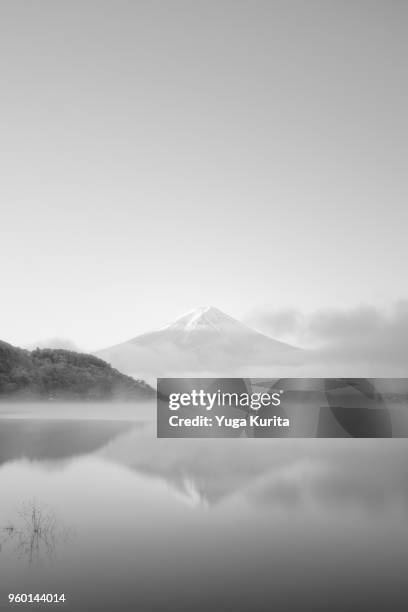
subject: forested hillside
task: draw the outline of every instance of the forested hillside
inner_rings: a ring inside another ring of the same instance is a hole
[[[134,379],[121,373],[102,360],[92,355],[61,349],[38,349],[31,351],[18,348],[0,340],[0,398],[36,399],[95,400],[127,399],[146,400],[154,397],[154,390],[143,381]]]

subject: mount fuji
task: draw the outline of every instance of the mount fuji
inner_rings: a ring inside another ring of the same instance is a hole
[[[250,369],[256,369],[263,366],[288,365],[298,363],[302,350],[269,337],[251,328],[214,307],[206,306],[191,311],[159,329],[143,334],[123,343],[100,350],[95,354],[123,372],[148,379],[175,376],[241,376]]]

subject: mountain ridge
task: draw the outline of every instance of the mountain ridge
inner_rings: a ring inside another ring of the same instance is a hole
[[[299,355],[301,349],[274,339],[250,327],[213,306],[203,306],[183,314],[175,320],[157,329],[142,334],[123,342],[98,351],[94,354],[111,363],[121,371],[148,377],[154,374],[158,376],[183,376],[189,373],[206,373],[213,372],[219,375],[225,375],[242,367],[270,364],[292,361],[295,355]]]

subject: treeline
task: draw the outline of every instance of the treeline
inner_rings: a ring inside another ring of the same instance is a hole
[[[33,351],[29,351],[15,347],[7,343],[0,341],[0,397],[11,397],[32,399],[80,399],[93,400],[126,399],[151,399],[154,395],[153,389],[143,381],[134,379],[121,373],[102,360],[92,355],[80,353],[63,349],[37,349]]]

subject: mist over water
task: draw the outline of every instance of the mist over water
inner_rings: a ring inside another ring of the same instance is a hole
[[[0,575],[0,610],[8,609],[8,592],[64,592],[68,600],[63,609],[78,611],[87,610],[280,610],[405,610],[408,600],[405,578],[408,565],[408,442],[403,439],[368,440],[354,439],[311,440],[257,439],[156,439],[154,405],[129,410],[129,405],[68,405],[47,404],[32,406],[2,405],[0,423]],[[41,517],[45,540],[36,536],[31,521],[33,507]]]

